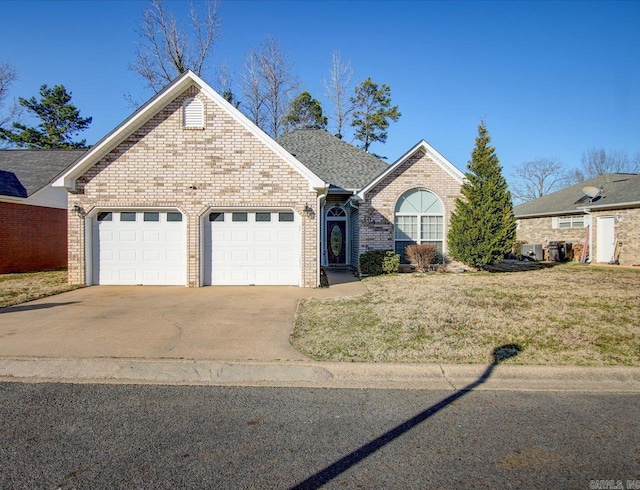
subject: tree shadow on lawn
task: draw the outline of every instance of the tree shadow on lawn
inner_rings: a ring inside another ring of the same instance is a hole
[[[388,444],[401,436],[435,414],[488,380],[494,368],[504,360],[517,356],[523,350],[519,344],[507,344],[493,349],[493,361],[478,379],[437,403],[373,440],[357,449],[301,482],[292,487],[291,490],[318,489]]]

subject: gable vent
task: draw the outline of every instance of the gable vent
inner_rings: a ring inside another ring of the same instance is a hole
[[[192,98],[185,101],[183,105],[183,127],[188,128],[204,128],[204,106],[201,100],[194,98]]]

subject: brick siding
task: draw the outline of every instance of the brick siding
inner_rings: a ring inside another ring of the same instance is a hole
[[[61,209],[4,202],[0,202],[0,273],[30,272],[44,270],[56,269],[67,265],[67,210]]]
[[[184,214],[187,222],[187,286],[194,287],[201,285],[200,254],[201,217],[211,208],[238,207],[274,207],[291,208],[301,216],[302,234],[301,248],[302,262],[302,286],[316,287],[318,239],[315,219],[319,219],[315,190],[310,190],[308,181],[287,162],[271,150],[194,86],[185,91],[77,180],[76,192],[69,195],[69,208],[78,205],[88,214],[102,208],[132,207],[176,208]],[[85,284],[85,221],[79,213],[69,212],[69,278],[71,283]],[[184,129],[182,123],[182,106],[184,99],[198,97],[205,104],[205,129]],[[303,211],[307,204],[313,209],[313,217],[307,216]]]
[[[640,264],[640,208],[628,208],[616,210],[596,211],[591,212],[592,222],[590,229],[592,250],[590,254],[592,263],[597,263],[597,217],[616,217],[615,230],[615,236],[622,245],[619,259],[620,265],[627,265]],[[552,228],[552,217],[540,217],[538,218],[522,218],[518,219],[517,239],[529,243],[536,243],[546,246],[549,241],[563,241],[584,244],[586,236],[586,228],[576,228],[556,229]]]
[[[388,250],[394,250],[394,217],[396,204],[401,195],[409,190],[419,188],[428,190],[437,195],[443,204],[444,212],[444,247],[445,255],[447,248],[446,239],[451,213],[455,208],[455,199],[460,196],[461,184],[447,172],[421,149],[400,165],[366,194],[364,202],[360,205],[359,216],[360,238],[359,250],[361,254],[369,250],[383,249]]]

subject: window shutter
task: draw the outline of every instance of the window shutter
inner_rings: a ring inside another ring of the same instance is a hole
[[[558,217],[552,217],[552,227],[553,229],[557,229],[559,226],[558,221]]]
[[[186,128],[204,128],[204,107],[202,101],[192,98],[184,102],[183,109],[183,126]]]

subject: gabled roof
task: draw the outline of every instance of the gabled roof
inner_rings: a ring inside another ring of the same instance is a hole
[[[277,142],[302,163],[325,181],[338,188],[349,190],[359,190],[379,174],[387,169],[389,165],[376,157],[360,149],[321,129],[297,129],[278,138]]]
[[[53,179],[67,168],[87,151],[82,149],[78,150],[69,149],[35,150],[12,149],[10,150],[0,150],[0,195],[23,198],[27,198],[48,185]]]
[[[204,94],[264,144],[290,164],[295,169],[308,180],[311,188],[326,188],[325,182],[295,158],[216,92],[198,76],[190,71],[186,71],[176,78],[163,89],[90,149],[83,157],[53,182],[54,186],[75,189],[75,180],[115,148],[134,132],[142,126],[188,88],[194,85]]]
[[[514,213],[516,217],[525,217],[546,216],[576,213],[582,213],[586,210],[596,209],[633,207],[640,206],[640,174],[604,174],[588,180],[514,207]],[[587,186],[592,186],[600,189],[598,196],[592,199],[585,195],[582,189]]]
[[[391,173],[399,166],[400,166],[413,156],[417,151],[422,150],[437,164],[457,181],[462,185],[464,178],[464,174],[459,170],[428,143],[423,139],[408,151],[382,173],[364,187],[358,194],[363,199],[365,194]]]

